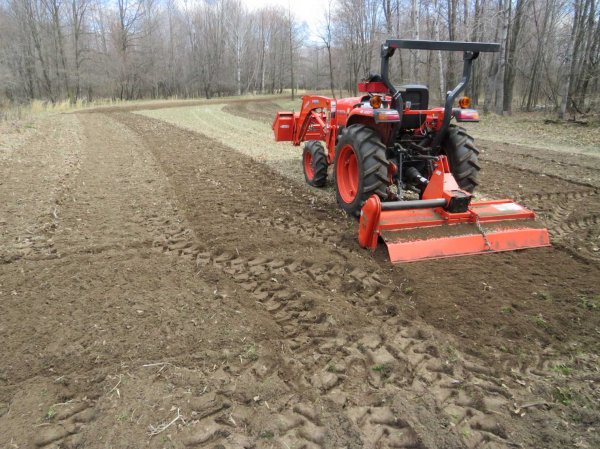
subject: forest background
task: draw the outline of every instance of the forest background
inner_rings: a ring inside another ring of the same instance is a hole
[[[356,91],[356,83],[370,73],[379,73],[380,44],[387,38],[481,41],[500,42],[502,52],[482,55],[476,65],[468,92],[475,105],[487,112],[506,114],[515,111],[548,111],[562,116],[584,114],[597,110],[600,100],[600,8],[597,0],[329,0],[321,11],[315,11],[314,31],[296,17],[291,8],[268,6],[250,8],[238,0],[0,0],[0,106],[27,104],[37,100],[55,103],[86,104],[98,99],[129,100],[171,98],[188,98],[289,93],[294,96],[297,91],[324,91],[338,98]],[[433,104],[458,82],[462,66],[461,53],[404,51],[394,57],[392,66],[394,82],[428,84]]]

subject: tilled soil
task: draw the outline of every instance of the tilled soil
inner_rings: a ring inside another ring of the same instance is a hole
[[[483,194],[512,196],[539,211],[552,232],[554,248],[391,266],[381,248],[373,257],[355,244],[356,222],[342,215],[333,204],[252,159],[198,133],[119,110],[56,117],[56,134],[30,142],[2,164],[0,227],[0,335],[4,344],[0,375],[0,447],[115,447],[432,448],[595,447],[598,443],[597,340],[600,321],[598,299],[598,177],[589,167],[599,162],[537,151],[537,157],[558,159],[536,164],[518,150],[485,142]]]

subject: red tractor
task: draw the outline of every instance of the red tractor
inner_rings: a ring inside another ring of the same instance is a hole
[[[469,99],[461,98],[458,109],[452,106],[469,81],[473,62],[481,52],[498,52],[500,44],[488,43],[448,42],[389,39],[381,47],[381,75],[373,75],[357,86],[361,96],[337,100],[321,96],[303,96],[300,112],[278,112],[273,125],[276,141],[292,141],[295,146],[305,142],[302,159],[306,183],[319,188],[326,184],[328,166],[333,164],[334,182],[337,202],[349,215],[360,216],[359,242],[363,247],[376,248],[378,237],[383,237],[393,262],[549,245],[547,230],[528,225],[535,216],[532,212],[509,200],[472,202],[472,193],[476,187],[479,172],[478,153],[473,140],[464,129],[451,123],[452,118],[458,122],[479,121],[478,112],[469,108]],[[462,51],[464,62],[463,75],[458,85],[447,94],[444,107],[428,109],[429,95],[427,87],[422,85],[395,86],[389,78],[389,61],[397,49]],[[443,229],[442,233],[452,236],[435,235],[435,229]],[[406,199],[408,192],[419,199]],[[488,223],[491,227],[486,230],[481,223]],[[454,225],[451,230],[443,225]]]

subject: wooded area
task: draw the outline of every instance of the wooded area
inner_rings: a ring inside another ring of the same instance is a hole
[[[379,72],[379,46],[388,37],[446,40],[492,41],[502,43],[502,52],[480,56],[469,91],[475,104],[494,112],[545,110],[584,113],[595,110],[600,102],[600,9],[598,0],[330,0],[324,12],[318,12],[320,23],[316,37],[286,9],[269,6],[251,11],[239,0],[0,0],[0,102],[23,103],[36,99],[55,101],[103,98],[133,99],[178,97],[183,98],[284,92],[291,89],[328,90],[338,96],[354,91],[357,82],[367,74]],[[457,82],[462,65],[461,54],[414,51],[395,56],[393,69],[397,83],[416,82],[428,85],[434,102]]]

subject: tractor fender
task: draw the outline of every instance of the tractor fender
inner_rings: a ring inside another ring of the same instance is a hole
[[[374,117],[374,112],[373,108],[357,107],[350,112],[345,126],[347,127],[356,124],[362,124],[376,131],[384,144],[387,144],[390,138],[393,128],[393,123],[376,123]]]
[[[350,115],[353,111],[356,105],[361,103],[362,97],[351,97],[337,100],[337,122],[339,126],[350,126],[347,123]]]
[[[373,109],[369,108],[360,107],[356,107],[349,112],[348,115],[345,126],[347,127],[356,124],[362,124],[371,128],[375,129],[375,123],[373,115]]]

